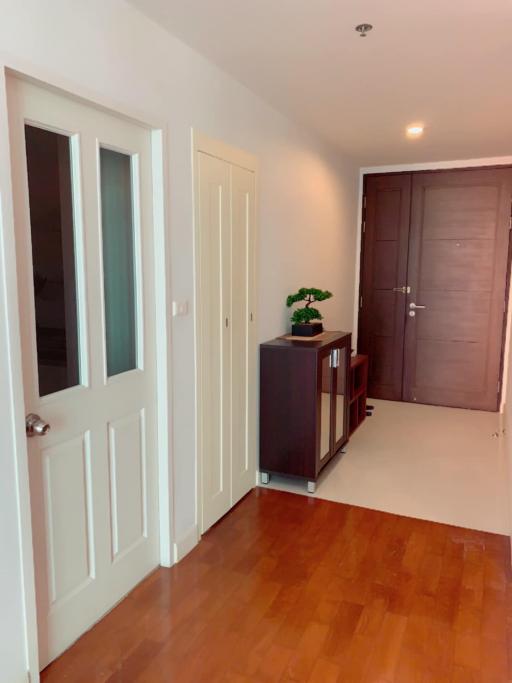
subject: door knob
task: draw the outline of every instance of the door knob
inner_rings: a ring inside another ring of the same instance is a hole
[[[409,305],[410,310],[426,309],[427,307],[423,305],[417,305],[413,302],[412,301]]]
[[[26,416],[26,433],[27,437],[39,436],[43,436],[47,434],[50,430],[50,424],[41,419],[39,415],[32,413]]]

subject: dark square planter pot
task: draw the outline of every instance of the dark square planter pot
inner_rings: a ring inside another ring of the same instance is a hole
[[[317,335],[323,332],[323,323],[308,323],[304,324],[292,324],[292,336],[300,336],[309,337]]]

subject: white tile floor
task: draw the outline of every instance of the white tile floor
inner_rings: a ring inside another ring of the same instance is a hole
[[[499,439],[491,436],[499,430],[499,415],[494,413],[376,400],[369,401],[375,406],[374,414],[365,421],[349,442],[346,454],[339,455],[327,467],[318,482],[315,497],[469,528],[506,534],[510,532],[506,463]],[[308,495],[305,482],[273,475],[269,487]]]

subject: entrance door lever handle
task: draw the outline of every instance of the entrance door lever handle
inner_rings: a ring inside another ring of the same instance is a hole
[[[410,286],[403,286],[401,287],[395,287],[391,290],[394,292],[402,293],[405,294],[409,294],[411,290]]]
[[[418,305],[413,302],[412,301],[409,305],[409,308],[412,310],[426,309],[427,307],[423,305]]]

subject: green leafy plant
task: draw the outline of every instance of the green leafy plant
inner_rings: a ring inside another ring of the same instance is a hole
[[[307,324],[314,320],[322,320],[323,317],[318,309],[311,307],[311,304],[329,299],[333,296],[331,292],[314,288],[300,288],[296,293],[288,296],[286,303],[287,307],[291,307],[295,303],[302,301],[306,301],[306,306],[295,310],[292,315],[291,320],[293,324]]]

